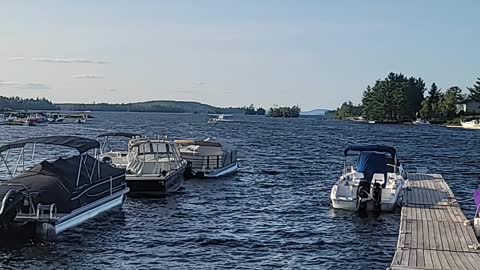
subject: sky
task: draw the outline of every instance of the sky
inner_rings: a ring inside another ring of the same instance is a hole
[[[360,102],[364,88],[391,72],[400,72],[408,76],[422,77],[428,85],[435,81],[442,90],[454,85],[466,90],[480,75],[480,20],[478,16],[480,1],[407,0],[403,1],[371,0],[332,1],[284,0],[216,0],[128,1],[114,0],[51,1],[1,0],[0,5],[0,96],[45,97],[57,102],[132,102],[152,100],[179,100],[196,101],[217,106],[243,106],[251,104],[268,108],[275,104],[282,106],[298,105],[304,110],[320,108],[336,108],[344,101]]]

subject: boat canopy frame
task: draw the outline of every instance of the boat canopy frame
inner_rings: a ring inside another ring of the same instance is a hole
[[[83,164],[83,166],[87,173],[90,183],[92,183],[93,177],[93,172],[96,168],[100,176],[100,166],[97,165],[99,161],[95,161],[91,169],[89,169],[86,163],[89,150],[98,149],[100,145],[98,141],[86,138],[74,136],[48,136],[46,137],[39,137],[20,140],[0,146],[0,159],[6,168],[7,172],[11,179],[15,177],[20,166],[21,166],[23,172],[27,171],[25,164],[26,155],[25,146],[31,144],[33,145],[31,155],[31,160],[34,160],[36,152],[36,148],[37,144],[62,146],[76,149],[79,153],[80,158],[77,175],[76,184],[78,187]],[[16,163],[12,171],[9,165],[8,158],[11,149],[20,149],[20,152],[15,162]],[[5,155],[2,153],[6,152]]]
[[[130,139],[139,138],[143,136],[143,135],[138,133],[122,132],[108,132],[99,135],[95,138],[100,139],[102,139],[102,142],[99,148],[99,150],[100,154],[104,153],[107,151],[113,151],[113,150],[110,144],[110,137],[118,137]]]
[[[344,167],[343,174],[347,174],[347,169],[346,158],[349,154],[349,152],[372,152],[383,153],[391,155],[394,161],[393,168],[394,168],[393,173],[396,174],[397,172],[398,162],[396,153],[397,153],[395,148],[393,147],[381,145],[348,145],[344,150],[344,154],[345,158],[344,163]]]

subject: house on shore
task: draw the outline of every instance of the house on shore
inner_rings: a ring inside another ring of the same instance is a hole
[[[456,110],[457,114],[463,111],[466,114],[474,114],[479,113],[480,115],[480,102],[471,99],[467,99],[465,100],[460,102],[456,104]]]

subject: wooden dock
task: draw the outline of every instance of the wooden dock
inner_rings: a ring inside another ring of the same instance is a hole
[[[466,218],[460,208],[451,190],[441,175],[437,174],[409,174],[403,199],[401,214],[400,228],[396,252],[390,270],[421,269],[425,270],[442,269],[480,269],[480,250],[475,249],[479,244],[472,227],[464,225]]]

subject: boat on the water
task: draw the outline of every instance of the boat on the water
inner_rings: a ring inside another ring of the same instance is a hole
[[[416,120],[412,122],[412,124],[417,125],[429,125],[430,123],[429,121],[420,119],[419,117],[417,120],[416,118]]]
[[[128,164],[128,151],[127,147],[128,145],[128,141],[134,138],[141,137],[141,134],[122,132],[109,132],[97,136],[97,140],[101,142],[101,144],[97,158],[102,161],[109,163],[113,166],[119,168],[126,168]]]
[[[480,119],[472,119],[465,121],[461,121],[461,124],[464,129],[480,129]]]
[[[7,179],[0,181],[0,231],[6,232],[13,231],[28,225],[33,225],[35,235],[40,238],[48,240],[66,230],[109,210],[121,208],[129,190],[126,184],[124,170],[115,168],[98,160],[89,154],[100,146],[98,141],[81,137],[69,136],[50,136],[33,138],[21,140],[0,146],[0,160],[4,165],[1,171],[6,174]],[[44,156],[45,151],[39,149],[41,145],[54,149],[61,148],[67,148],[75,154],[52,159],[48,155]],[[37,160],[43,160],[39,164]]]
[[[349,146],[344,150],[345,160],[344,169],[340,178],[332,188],[330,197],[334,209],[339,209],[363,212],[368,210],[385,211],[393,211],[400,202],[405,178],[405,173],[402,166],[397,159],[396,151],[393,147],[373,145],[367,146]],[[350,152],[355,152],[359,153],[357,159],[356,166],[347,166],[347,158]]]
[[[159,138],[151,139],[143,137],[130,140],[128,144],[128,163],[126,169],[126,177],[127,183],[130,189],[130,194],[140,196],[164,196],[181,188],[183,184],[185,171],[187,167],[187,162],[181,158],[180,152],[174,142],[166,138]]]
[[[207,123],[208,124],[215,124],[219,122],[229,122],[234,121],[226,117],[230,117],[233,115],[225,114],[209,114],[210,116],[214,116],[208,120]]]
[[[175,143],[179,146],[181,157],[189,162],[189,168],[194,177],[218,177],[238,171],[237,154],[237,149],[232,145],[222,140],[208,138],[204,140],[176,140]]]

